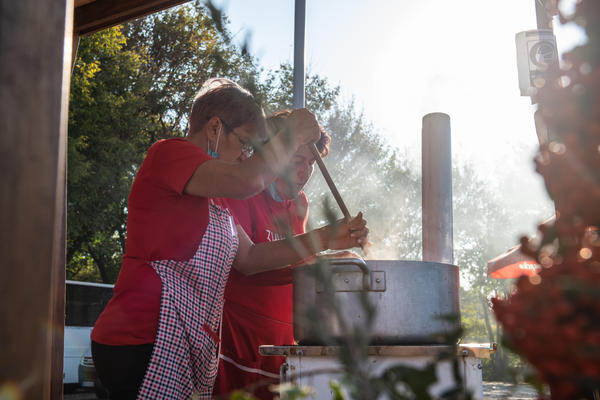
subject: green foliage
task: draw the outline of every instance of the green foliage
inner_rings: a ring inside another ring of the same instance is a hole
[[[330,388],[333,393],[333,395],[332,400],[345,400],[346,396],[345,397],[344,391],[342,385],[338,382],[334,380],[333,380],[329,382],[329,384]]]
[[[430,387],[438,381],[438,367],[442,364],[449,365],[453,380],[453,385],[444,392],[440,394],[440,398],[447,399],[471,400],[471,394],[465,390],[463,379],[460,369],[460,364],[457,354],[458,348],[457,344],[463,330],[459,328],[453,331],[442,334],[443,343],[447,344],[446,350],[440,352],[436,358],[421,368],[398,364],[385,369],[381,375],[371,379],[370,386],[376,388],[375,396],[366,398],[375,398],[381,393],[386,394],[389,398],[398,399],[431,399],[429,392]],[[454,323],[459,319],[459,315],[448,315],[441,318]]]
[[[248,393],[241,391],[234,391],[229,398],[231,400],[254,400],[257,398],[252,395]]]
[[[293,108],[293,67],[288,63],[280,65],[278,70],[268,72],[265,82],[265,88],[267,92],[267,96],[262,103],[265,110],[268,114],[282,109]],[[339,86],[331,87],[329,83],[326,79],[319,76],[308,73],[305,80],[305,107],[312,111],[317,116],[319,121],[324,121],[331,111],[338,103],[338,97],[340,90]]]
[[[187,130],[187,117],[197,89],[209,77],[220,76],[232,79],[249,89],[268,111],[291,106],[292,68],[283,64],[279,70],[270,72],[264,83],[258,80],[261,70],[253,58],[243,54],[232,42],[226,27],[217,27],[215,20],[200,3],[172,9],[82,38],[72,78],[69,124],[68,159],[68,193],[67,278],[112,283],[116,280],[125,246],[127,206],[127,197],[135,175],[148,147],[157,140],[174,136],[184,136]],[[340,88],[330,88],[324,78],[308,75],[307,80],[308,102],[318,114],[325,115],[337,98]]]
[[[205,79],[215,76],[229,77],[259,92],[264,91],[263,85],[256,83],[258,68],[250,57],[241,55],[226,33],[217,31],[211,18],[206,16],[206,9],[197,4],[175,8],[123,26],[109,29],[82,38],[72,78],[69,122],[68,165],[67,278],[114,283],[120,269],[121,257],[125,250],[127,199],[133,180],[149,146],[159,139],[185,135],[187,128],[187,116],[196,91]]]
[[[275,385],[272,391],[279,393],[280,397],[289,400],[295,400],[300,399],[307,398],[313,395],[314,391],[309,387],[301,386],[289,383],[283,383],[285,384]]]
[[[142,61],[139,55],[124,48],[126,41],[119,27],[106,30],[82,39],[80,44],[72,78],[69,123],[68,158],[68,184],[67,277],[112,282],[116,279],[125,243],[126,200],[137,168],[143,156],[147,142],[144,133],[153,129],[153,121],[142,117],[145,103],[144,93],[140,90],[137,79]],[[98,269],[89,268],[92,262]]]
[[[227,31],[217,29],[213,18],[209,17],[205,8],[197,3],[174,8],[125,25],[124,32],[127,38],[127,48],[140,55],[144,61],[141,66],[140,83],[147,89],[148,109],[148,117],[156,118],[161,126],[161,130],[157,136],[151,138],[150,143],[162,138],[173,136],[183,136],[187,131],[187,119],[196,92],[206,79],[217,76],[230,78],[251,90],[263,92],[262,86],[256,82],[256,77],[260,71],[252,57],[243,56],[237,47],[233,45]]]

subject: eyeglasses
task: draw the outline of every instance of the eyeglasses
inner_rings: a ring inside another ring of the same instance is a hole
[[[241,150],[245,157],[250,157],[253,155],[254,151],[254,146],[243,139],[233,130],[236,128],[232,128],[222,120],[221,121],[227,132],[231,133],[232,134],[237,138],[241,145]]]
[[[253,155],[254,151],[254,146],[251,144],[245,141],[234,131],[229,131],[237,138],[241,145],[242,152],[246,157],[250,157]]]

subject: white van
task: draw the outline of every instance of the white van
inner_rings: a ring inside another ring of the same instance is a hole
[[[91,355],[91,342],[90,335],[94,324],[113,294],[113,285],[87,282],[72,281],[66,280],[66,300],[65,305],[66,315],[64,335],[64,385],[94,387],[96,379],[95,370]]]

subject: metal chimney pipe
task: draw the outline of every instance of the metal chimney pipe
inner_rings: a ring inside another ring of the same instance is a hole
[[[453,225],[452,192],[451,136],[450,117],[443,113],[432,113],[424,116],[422,123],[422,226],[423,260],[428,261],[453,264]]]
[[[293,81],[293,108],[301,108],[305,107],[305,68],[304,64],[305,50],[305,14],[306,4],[305,0],[295,0],[295,14],[294,37],[294,58]]]

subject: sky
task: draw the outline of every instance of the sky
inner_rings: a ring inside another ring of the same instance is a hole
[[[507,0],[500,2],[473,0],[444,1],[440,0],[306,0],[306,65],[309,72],[327,78],[331,84],[340,85],[343,101],[354,100],[358,111],[363,113],[379,134],[391,145],[406,152],[407,156],[420,166],[421,118],[429,112],[445,112],[451,117],[453,163],[472,163],[483,179],[506,195],[536,205],[548,213],[552,208],[540,177],[534,172],[533,159],[537,144],[533,115],[534,108],[529,97],[520,97],[517,70],[515,33],[536,28],[534,0]],[[241,43],[248,36],[251,52],[266,69],[275,69],[283,62],[293,63],[294,0],[220,0],[215,2],[229,17],[231,31]],[[555,20],[555,31],[559,53],[584,40],[580,29],[561,27]],[[565,10],[573,3],[567,0]]]

